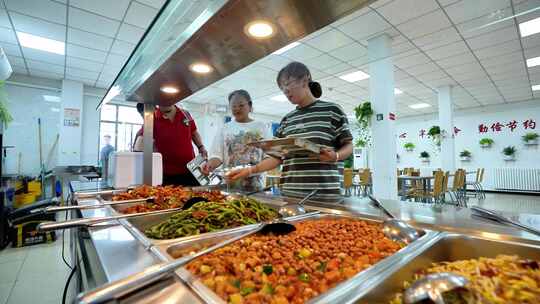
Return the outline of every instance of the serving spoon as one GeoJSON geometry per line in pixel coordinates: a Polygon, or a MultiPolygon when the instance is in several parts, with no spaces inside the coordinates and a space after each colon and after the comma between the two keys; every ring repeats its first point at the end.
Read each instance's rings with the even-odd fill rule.
{"type": "Polygon", "coordinates": [[[383,233],[389,238],[395,241],[400,241],[409,244],[413,242],[420,237],[419,233],[416,229],[405,222],[397,219],[394,215],[387,210],[378,199],[371,195],[368,195],[374,206],[383,211],[387,215],[388,219],[383,222],[383,233]]]}
{"type": "Polygon", "coordinates": [[[278,211],[279,214],[283,217],[290,217],[305,214],[306,212],[303,204],[318,192],[318,189],[316,189],[311,192],[304,197],[303,199],[296,203],[286,205],[281,207],[278,211]]]}
{"type": "Polygon", "coordinates": [[[465,277],[454,273],[444,272],[442,273],[438,273],[427,275],[411,284],[411,286],[404,291],[404,302],[407,304],[419,303],[420,301],[429,299],[437,304],[445,304],[442,294],[448,291],[463,287],[469,282],[465,277]]]}

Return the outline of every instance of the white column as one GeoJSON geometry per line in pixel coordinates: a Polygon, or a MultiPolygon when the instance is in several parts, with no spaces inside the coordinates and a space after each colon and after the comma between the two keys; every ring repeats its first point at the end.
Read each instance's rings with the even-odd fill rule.
{"type": "Polygon", "coordinates": [[[371,121],[372,127],[373,148],[370,154],[371,159],[373,176],[373,191],[376,196],[385,199],[397,199],[397,176],[396,172],[397,164],[396,153],[397,153],[395,133],[395,121],[390,119],[390,113],[395,113],[394,86],[394,70],[392,57],[391,42],[390,36],[385,34],[368,40],[368,54],[370,62],[369,66],[371,103],[374,114],[371,121]],[[382,120],[377,120],[377,114],[382,114],[382,120]]]}
{"type": "Polygon", "coordinates": [[[452,93],[452,86],[443,86],[438,88],[439,123],[442,133],[444,130],[446,134],[441,144],[441,151],[440,155],[441,163],[441,169],[449,171],[455,171],[455,161],[456,157],[455,152],[455,142],[454,129],[453,116],[452,93]]]}
{"type": "Polygon", "coordinates": [[[81,149],[83,106],[83,84],[79,82],[68,80],[63,80],[62,85],[62,102],[59,125],[58,160],[58,166],[81,165],[81,149]]]}

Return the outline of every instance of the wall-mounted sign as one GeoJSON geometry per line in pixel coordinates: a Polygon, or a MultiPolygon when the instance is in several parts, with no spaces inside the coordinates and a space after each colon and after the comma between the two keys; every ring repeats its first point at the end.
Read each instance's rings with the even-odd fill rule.
{"type": "Polygon", "coordinates": [[[70,108],[65,108],[64,111],[64,126],[77,127],[81,126],[80,125],[80,109],[70,108]]]}

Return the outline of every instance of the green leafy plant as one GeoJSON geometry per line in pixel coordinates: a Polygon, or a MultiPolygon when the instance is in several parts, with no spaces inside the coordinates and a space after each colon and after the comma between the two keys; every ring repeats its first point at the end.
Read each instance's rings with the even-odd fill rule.
{"type": "Polygon", "coordinates": [[[432,139],[434,143],[438,148],[439,146],[440,148],[443,136],[443,135],[439,126],[435,125],[431,127],[428,132],[428,137],[432,139]]]}
{"type": "Polygon", "coordinates": [[[407,150],[413,150],[415,148],[415,144],[411,142],[406,143],[404,144],[404,148],[407,150]]]}
{"type": "Polygon", "coordinates": [[[509,146],[505,147],[502,151],[503,154],[507,156],[511,156],[515,155],[515,154],[517,150],[514,146],[509,146]]]}
{"type": "Polygon", "coordinates": [[[9,124],[13,119],[7,108],[8,99],[7,94],[5,88],[5,83],[4,81],[0,81],[0,122],[3,126],[3,127],[7,128],[9,124]]]}
{"type": "Polygon", "coordinates": [[[482,138],[479,142],[480,145],[490,145],[494,143],[494,140],[490,138],[482,138]]]}
{"type": "Polygon", "coordinates": [[[354,157],[352,153],[349,157],[344,160],[344,168],[353,168],[354,162],[354,157]]]}
{"type": "Polygon", "coordinates": [[[461,151],[459,155],[461,156],[459,157],[471,157],[472,155],[472,153],[468,150],[464,150],[462,151],[461,151]]]}
{"type": "Polygon", "coordinates": [[[428,152],[426,151],[424,151],[420,153],[420,158],[429,158],[430,156],[428,152]]]}
{"type": "Polygon", "coordinates": [[[369,145],[371,141],[370,122],[371,118],[373,114],[373,110],[371,107],[371,103],[366,101],[357,106],[354,110],[357,124],[359,129],[358,138],[355,143],[355,147],[365,147],[369,145]]]}
{"type": "Polygon", "coordinates": [[[526,134],[522,136],[522,140],[526,142],[537,140],[539,136],[539,134],[534,132],[529,132],[531,133],[526,133],[526,134]]]}

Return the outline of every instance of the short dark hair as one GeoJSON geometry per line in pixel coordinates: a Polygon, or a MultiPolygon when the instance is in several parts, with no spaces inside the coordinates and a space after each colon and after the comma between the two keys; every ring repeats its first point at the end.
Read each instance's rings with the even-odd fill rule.
{"type": "Polygon", "coordinates": [[[144,104],[142,103],[137,103],[136,107],[138,112],[141,116],[144,116],[144,104]]]}
{"type": "Polygon", "coordinates": [[[301,79],[305,77],[309,80],[309,87],[312,94],[315,98],[319,98],[322,94],[322,90],[321,85],[317,82],[313,81],[311,74],[308,68],[305,64],[298,62],[291,62],[279,71],[276,80],[279,87],[281,78],[289,78],[291,77],[297,79],[301,79]]]}
{"type": "Polygon", "coordinates": [[[233,97],[236,96],[240,96],[244,98],[248,101],[249,106],[252,107],[252,100],[250,95],[246,90],[240,89],[232,92],[228,95],[228,99],[229,103],[230,103],[233,97]]]}

